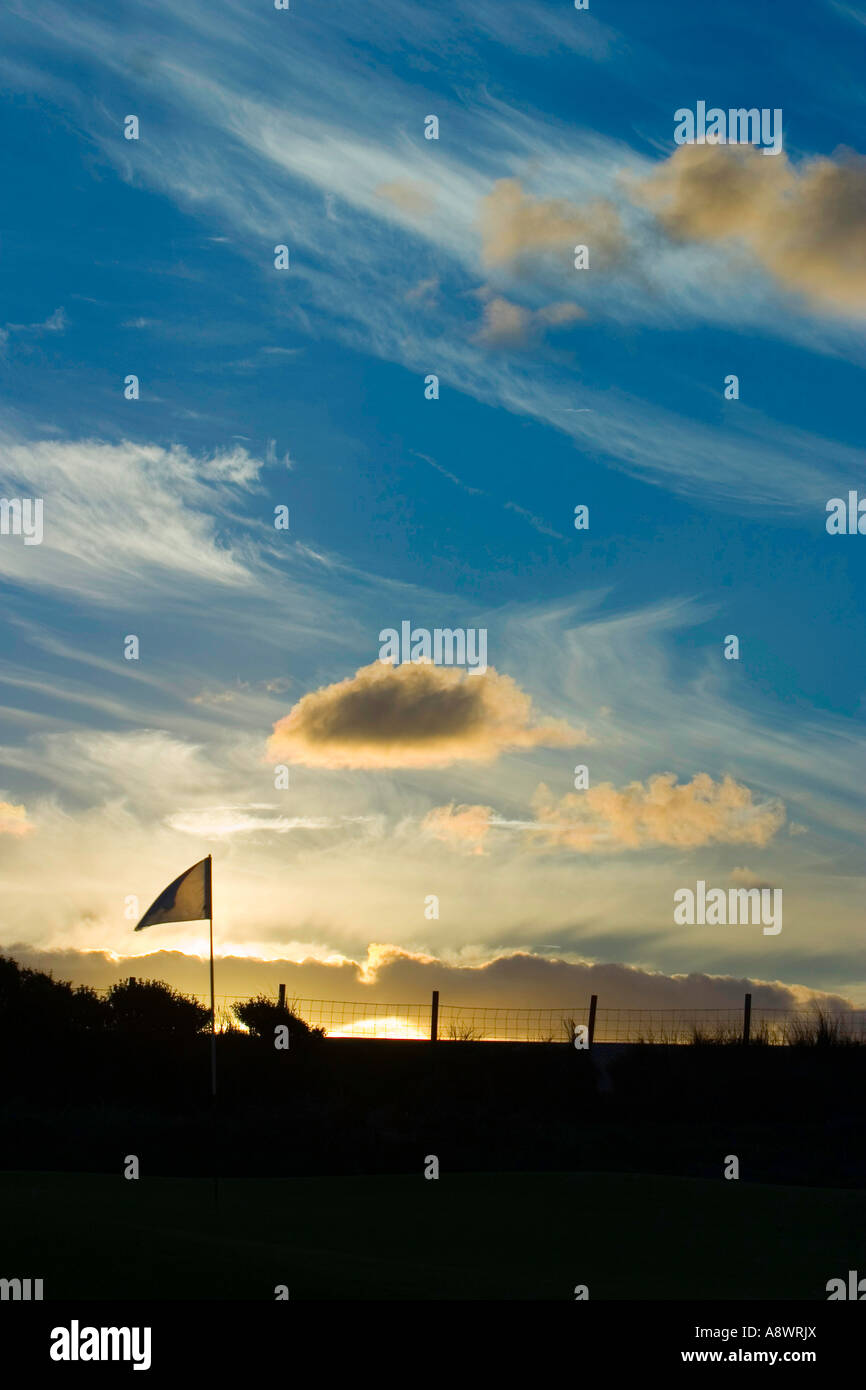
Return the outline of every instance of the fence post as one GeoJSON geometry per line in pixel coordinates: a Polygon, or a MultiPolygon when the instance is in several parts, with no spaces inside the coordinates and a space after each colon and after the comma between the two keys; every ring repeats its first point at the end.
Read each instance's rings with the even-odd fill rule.
{"type": "Polygon", "coordinates": [[[598,996],[594,993],[591,997],[589,1013],[588,1034],[588,1045],[590,1051],[592,1049],[595,1029],[596,1016],[598,996]]]}
{"type": "Polygon", "coordinates": [[[748,1046],[750,1038],[750,1029],[751,1007],[752,996],[750,992],[745,994],[744,1007],[743,1032],[743,1044],[748,1046]]]}
{"type": "Polygon", "coordinates": [[[433,1042],[437,1041],[438,1032],[439,994],[438,990],[432,991],[430,1039],[433,1042]]]}
{"type": "Polygon", "coordinates": [[[286,1002],[286,987],[285,983],[279,983],[278,987],[279,993],[279,997],[278,1002],[280,1010],[285,1010],[286,1002]]]}

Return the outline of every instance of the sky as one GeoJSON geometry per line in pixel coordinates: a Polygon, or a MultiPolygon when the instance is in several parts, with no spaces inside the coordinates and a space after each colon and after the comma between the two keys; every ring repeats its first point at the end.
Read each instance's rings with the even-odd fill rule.
{"type": "Polygon", "coordinates": [[[43,540],[1,534],[0,843],[3,950],[66,978],[103,984],[133,969],[205,990],[206,923],[131,931],[138,914],[190,863],[214,855],[214,935],[226,994],[288,978],[290,992],[318,998],[425,999],[577,1006],[594,988],[610,1006],[733,1004],[748,981],[780,1006],[826,992],[866,1007],[862,846],[864,762],[864,536],[828,533],[828,503],[866,489],[861,433],[866,297],[866,6],[730,4],[717,13],[599,2],[328,5],[240,0],[31,6],[11,0],[0,17],[0,117],[7,178],[0,222],[0,496],[43,500],[43,540]],[[673,895],[697,886],[780,890],[783,928],[676,922],[673,895]],[[381,633],[401,626],[486,632],[487,670],[380,661],[381,633]],[[698,106],[781,112],[782,146],[676,143],[677,112],[698,106]]]}

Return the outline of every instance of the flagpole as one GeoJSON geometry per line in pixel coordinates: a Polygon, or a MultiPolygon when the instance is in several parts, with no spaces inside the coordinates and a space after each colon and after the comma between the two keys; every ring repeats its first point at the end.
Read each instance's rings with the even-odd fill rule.
{"type": "Polygon", "coordinates": [[[217,1090],[216,1039],[214,973],[213,926],[212,856],[208,855],[208,874],[207,878],[208,890],[208,904],[210,955],[211,1037],[211,1145],[213,1169],[213,1198],[215,1211],[219,1209],[219,1182],[218,1173],[216,1112],[217,1090]]]}
{"type": "Polygon", "coordinates": [[[214,974],[213,923],[212,856],[208,854],[208,900],[210,935],[210,989],[211,1011],[211,1089],[213,1099],[217,1093],[215,1009],[214,974]]]}

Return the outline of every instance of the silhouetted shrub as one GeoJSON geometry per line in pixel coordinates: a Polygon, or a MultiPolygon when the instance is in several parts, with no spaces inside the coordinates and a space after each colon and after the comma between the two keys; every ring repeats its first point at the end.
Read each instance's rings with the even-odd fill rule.
{"type": "Polygon", "coordinates": [[[137,1035],[191,1037],[203,1031],[210,1022],[210,1010],[195,1000],[157,980],[140,980],[131,978],[114,984],[109,991],[107,1003],[112,1027],[118,1031],[137,1035]]]}
{"type": "Polygon", "coordinates": [[[69,982],[56,980],[48,973],[20,966],[14,960],[0,956],[0,1026],[24,1034],[38,1031],[43,1034],[66,1031],[87,1032],[102,1030],[110,1023],[105,1001],[93,990],[85,986],[73,987],[69,982]]]}
{"type": "Polygon", "coordinates": [[[236,1017],[249,1031],[253,1036],[273,1042],[275,1026],[286,1025],[289,1030],[290,1045],[296,1042],[305,1043],[325,1038],[324,1029],[319,1027],[311,1028],[295,1011],[264,994],[259,994],[244,1001],[233,1003],[232,1009],[236,1017]]]}

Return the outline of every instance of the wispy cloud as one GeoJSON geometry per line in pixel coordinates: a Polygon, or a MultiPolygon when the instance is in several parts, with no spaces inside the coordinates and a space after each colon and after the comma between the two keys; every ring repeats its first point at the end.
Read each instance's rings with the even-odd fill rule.
{"type": "Polygon", "coordinates": [[[564,539],[561,533],[552,528],[541,519],[526,509],[511,501],[507,501],[504,505],[506,509],[511,510],[528,521],[531,526],[541,534],[550,536],[559,539],[564,539]]]}
{"type": "Polygon", "coordinates": [[[331,828],[339,822],[323,817],[292,817],[276,814],[263,814],[273,809],[265,805],[212,807],[190,811],[176,812],[166,818],[166,822],[172,829],[204,839],[221,838],[251,832],[268,832],[282,835],[297,830],[319,830],[331,828]]]}
{"type": "MultiPolygon", "coordinates": [[[[597,278],[565,269],[554,278],[526,279],[534,300],[517,310],[518,318],[577,301],[596,321],[660,324],[674,331],[710,322],[808,341],[820,350],[863,351],[843,325],[807,321],[758,269],[732,280],[729,250],[719,242],[677,242],[631,193],[662,166],[599,132],[569,130],[554,119],[512,109],[479,88],[465,117],[474,135],[460,144],[424,141],[419,93],[397,76],[373,83],[348,50],[341,50],[341,89],[346,106],[366,112],[362,127],[337,119],[324,95],[333,66],[323,51],[324,36],[307,34],[279,55],[265,83],[257,59],[263,26],[238,24],[233,14],[193,5],[178,34],[167,5],[153,12],[174,36],[171,59],[152,56],[147,68],[151,133],[132,150],[124,147],[110,118],[82,105],[79,118],[107,156],[131,177],[162,191],[195,215],[218,219],[243,254],[272,277],[272,245],[285,240],[293,246],[292,297],[282,308],[306,332],[312,308],[317,327],[347,346],[425,372],[434,361],[444,381],[478,399],[542,421],[617,467],[668,488],[727,506],[802,511],[827,494],[828,469],[815,461],[834,457],[844,469],[856,456],[830,439],[802,438],[741,407],[721,438],[719,432],[650,402],[602,391],[582,390],[586,413],[573,415],[573,374],[551,364],[542,376],[502,360],[488,361],[491,326],[472,343],[467,298],[482,274],[485,244],[504,277],[492,287],[498,301],[513,304],[508,267],[529,252],[573,250],[572,232],[591,208],[597,253],[618,262],[597,278]],[[419,186],[430,192],[431,210],[423,218],[376,190],[419,186]],[[441,292],[423,320],[410,296],[420,280],[437,282],[441,292]],[[351,209],[355,233],[349,238],[339,208],[351,209]],[[333,198],[334,218],[323,216],[323,196],[333,198]],[[281,97],[285,80],[294,92],[290,110],[281,97]],[[616,260],[621,237],[633,250],[616,260]]],[[[32,23],[44,44],[65,43],[112,75],[129,79],[128,38],[95,20],[49,8],[32,23]]],[[[327,41],[343,43],[341,19],[327,41]]],[[[418,32],[430,27],[419,14],[418,32]]]]}
{"type": "Polygon", "coordinates": [[[7,438],[3,446],[2,483],[7,495],[26,495],[44,500],[44,538],[41,546],[5,545],[0,550],[0,569],[8,578],[38,588],[73,589],[93,599],[114,603],[120,594],[153,592],[168,574],[198,587],[210,584],[229,587],[250,586],[255,581],[240,555],[219,540],[215,515],[224,505],[228,492],[255,483],[260,465],[241,448],[196,460],[184,449],[122,443],[43,441],[18,442],[7,438]]]}

